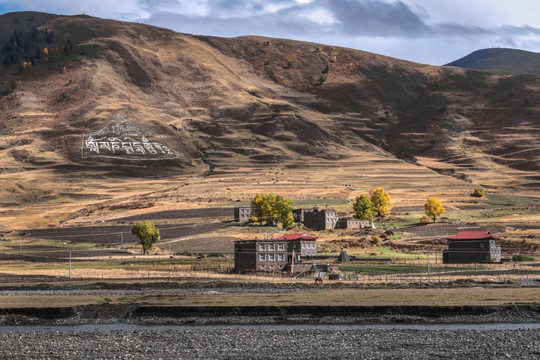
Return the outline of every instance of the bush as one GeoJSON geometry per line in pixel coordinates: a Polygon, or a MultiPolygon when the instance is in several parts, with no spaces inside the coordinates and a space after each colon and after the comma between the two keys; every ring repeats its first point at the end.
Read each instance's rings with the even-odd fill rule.
{"type": "Polygon", "coordinates": [[[535,259],[533,257],[525,255],[515,255],[512,257],[512,261],[516,262],[527,261],[534,261],[535,259]]]}
{"type": "Polygon", "coordinates": [[[372,237],[371,241],[370,241],[372,245],[380,245],[382,243],[382,239],[379,236],[375,235],[373,236],[372,237]]]}
{"type": "Polygon", "coordinates": [[[17,86],[16,82],[13,80],[9,80],[11,81],[6,81],[4,84],[4,89],[1,94],[3,95],[7,95],[12,93],[16,90],[17,86]]]}
{"type": "Polygon", "coordinates": [[[425,216],[422,216],[420,219],[420,223],[431,223],[432,221],[431,219],[425,216]]]}
{"type": "Polygon", "coordinates": [[[485,196],[485,192],[484,189],[480,188],[475,188],[473,194],[472,192],[471,196],[476,197],[483,197],[485,196]]]}

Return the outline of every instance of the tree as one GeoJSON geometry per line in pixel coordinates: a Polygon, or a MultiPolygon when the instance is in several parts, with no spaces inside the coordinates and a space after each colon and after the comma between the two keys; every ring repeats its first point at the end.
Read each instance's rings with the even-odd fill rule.
{"type": "Polygon", "coordinates": [[[268,203],[265,195],[261,194],[257,194],[252,200],[251,203],[253,218],[254,221],[258,221],[262,226],[262,223],[265,219],[266,215],[268,211],[269,204],[268,203]]]}
{"type": "Polygon", "coordinates": [[[141,222],[137,222],[132,229],[132,233],[136,235],[139,239],[142,246],[143,255],[152,249],[153,245],[160,240],[160,234],[159,229],[155,227],[153,223],[149,221],[143,221],[141,222]]]}
{"type": "Polygon", "coordinates": [[[4,84],[4,89],[0,94],[1,95],[7,95],[12,93],[16,90],[17,86],[16,82],[13,80],[9,80],[11,81],[6,81],[4,84]]]}
{"type": "Polygon", "coordinates": [[[433,219],[434,223],[437,220],[435,219],[445,213],[445,210],[441,203],[438,199],[434,197],[429,197],[431,198],[428,198],[424,206],[426,215],[433,219]]]}
{"type": "Polygon", "coordinates": [[[472,192],[471,196],[476,197],[483,197],[485,196],[485,192],[484,189],[480,188],[475,188],[473,194],[472,192]]]}
{"type": "Polygon", "coordinates": [[[275,216],[273,220],[274,223],[281,223],[284,229],[289,228],[294,224],[294,218],[292,214],[293,205],[291,200],[279,195],[275,197],[275,201],[273,207],[275,210],[275,216]]]}
{"type": "Polygon", "coordinates": [[[392,204],[390,195],[384,191],[384,188],[378,187],[373,189],[369,191],[371,201],[373,206],[373,211],[377,212],[377,216],[384,216],[388,214],[390,210],[392,204]]]}
{"type": "Polygon", "coordinates": [[[371,221],[373,216],[373,205],[371,201],[368,196],[361,194],[363,195],[357,196],[353,205],[353,210],[355,213],[355,218],[362,220],[367,220],[371,221]]]}
{"type": "Polygon", "coordinates": [[[273,224],[281,223],[284,228],[288,228],[294,223],[294,219],[292,215],[292,201],[289,199],[279,195],[270,194],[266,195],[262,194],[257,194],[251,201],[252,212],[254,220],[259,222],[261,226],[264,220],[265,222],[273,224]]]}

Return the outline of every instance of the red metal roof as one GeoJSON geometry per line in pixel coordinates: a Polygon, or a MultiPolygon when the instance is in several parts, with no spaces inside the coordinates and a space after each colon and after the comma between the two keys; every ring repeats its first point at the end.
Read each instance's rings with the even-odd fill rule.
{"type": "Polygon", "coordinates": [[[304,234],[286,234],[278,238],[278,240],[289,240],[287,241],[296,240],[316,240],[317,238],[318,237],[307,236],[304,234]]]}
{"type": "Polygon", "coordinates": [[[493,239],[498,239],[501,237],[499,236],[491,234],[489,231],[459,231],[458,234],[447,238],[450,240],[472,240],[493,239]]]}

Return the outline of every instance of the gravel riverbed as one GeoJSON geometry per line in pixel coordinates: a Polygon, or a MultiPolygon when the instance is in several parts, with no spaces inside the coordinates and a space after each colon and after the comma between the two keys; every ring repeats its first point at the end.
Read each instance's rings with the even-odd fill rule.
{"type": "Polygon", "coordinates": [[[424,359],[445,358],[468,359],[540,359],[540,329],[520,330],[335,330],[320,328],[290,329],[208,329],[195,327],[187,330],[163,330],[33,331],[0,333],[0,358],[7,359],[190,359],[397,359],[424,359]]]}

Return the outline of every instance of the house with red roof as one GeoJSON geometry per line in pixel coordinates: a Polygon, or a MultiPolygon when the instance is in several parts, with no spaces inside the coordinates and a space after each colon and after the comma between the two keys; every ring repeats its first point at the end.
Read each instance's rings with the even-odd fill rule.
{"type": "Polygon", "coordinates": [[[262,239],[235,241],[235,272],[242,273],[250,271],[261,272],[280,272],[289,269],[294,273],[300,272],[305,270],[311,268],[312,264],[306,264],[302,262],[303,258],[317,255],[317,250],[316,243],[317,237],[308,236],[305,234],[286,234],[277,238],[271,237],[266,237],[262,239]]]}
{"type": "Polygon", "coordinates": [[[500,236],[492,234],[488,231],[483,230],[481,231],[461,231],[457,234],[447,238],[448,242],[448,249],[443,251],[443,263],[472,263],[495,262],[501,262],[501,247],[496,244],[496,240],[500,239],[500,236]]]}

